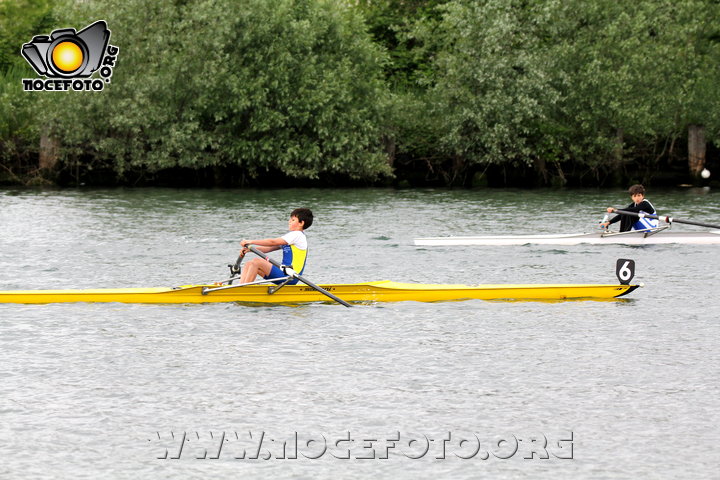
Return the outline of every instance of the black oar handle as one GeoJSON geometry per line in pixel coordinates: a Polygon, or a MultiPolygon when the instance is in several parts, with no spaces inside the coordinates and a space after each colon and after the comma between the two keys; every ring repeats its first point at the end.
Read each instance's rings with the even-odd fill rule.
{"type": "Polygon", "coordinates": [[[241,271],[241,263],[246,253],[242,252],[241,252],[237,260],[234,265],[227,265],[230,267],[231,275],[235,275],[240,273],[241,271]]]}
{"type": "Polygon", "coordinates": [[[668,216],[661,216],[653,214],[633,212],[624,210],[616,209],[615,213],[643,218],[659,219],[669,224],[673,223],[673,222],[677,223],[686,224],[710,228],[720,229],[720,225],[715,225],[701,222],[697,222],[686,220],[679,219],[668,216]]]}
{"type": "Polygon", "coordinates": [[[327,296],[337,302],[347,307],[352,307],[352,305],[343,300],[298,274],[290,267],[282,265],[281,263],[262,252],[252,245],[247,245],[247,248],[254,253],[282,270],[285,274],[297,279],[319,292],[327,296]]]}

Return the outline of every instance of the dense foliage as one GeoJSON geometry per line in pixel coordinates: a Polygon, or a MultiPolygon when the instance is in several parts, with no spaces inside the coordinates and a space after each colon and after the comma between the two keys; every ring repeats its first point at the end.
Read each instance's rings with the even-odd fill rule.
{"type": "Polygon", "coordinates": [[[687,171],[687,130],[692,124],[701,127],[712,154],[720,143],[720,6],[717,0],[640,0],[633,2],[562,0],[356,0],[347,3],[328,0],[134,0],[86,1],[4,0],[0,10],[0,179],[16,183],[42,178],[129,182],[167,172],[212,176],[211,183],[257,182],[269,178],[374,181],[395,177],[399,181],[470,185],[473,180],[510,184],[599,184],[632,180],[651,181],[663,172],[687,171]],[[120,53],[110,84],[101,92],[23,92],[20,78],[36,76],[19,54],[20,46],[34,36],[67,26],[81,28],[99,19],[106,19],[120,53]],[[41,138],[58,144],[58,165],[51,171],[37,170],[41,138]]]}

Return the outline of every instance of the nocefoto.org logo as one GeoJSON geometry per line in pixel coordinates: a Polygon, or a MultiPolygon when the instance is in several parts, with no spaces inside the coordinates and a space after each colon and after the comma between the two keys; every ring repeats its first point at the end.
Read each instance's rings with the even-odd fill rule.
{"type": "Polygon", "coordinates": [[[73,28],[56,29],[49,36],[43,35],[34,36],[30,42],[22,45],[21,53],[38,75],[46,77],[43,79],[22,79],[23,91],[103,91],[105,83],[110,83],[119,48],[109,44],[110,32],[105,21],[99,20],[78,32],[73,28]],[[89,78],[98,70],[100,78],[89,78]]]}

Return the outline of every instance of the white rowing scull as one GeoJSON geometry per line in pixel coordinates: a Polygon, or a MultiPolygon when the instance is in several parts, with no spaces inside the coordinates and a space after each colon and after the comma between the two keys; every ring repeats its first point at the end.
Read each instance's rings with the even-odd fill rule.
{"type": "Polygon", "coordinates": [[[662,216],[617,210],[619,214],[630,215],[642,218],[649,218],[661,220],[669,224],[645,230],[636,230],[625,232],[612,232],[604,230],[590,233],[562,234],[500,235],[428,237],[414,239],[415,245],[420,246],[497,245],[524,245],[528,244],[551,245],[573,245],[584,244],[607,245],[642,245],[665,244],[720,244],[720,232],[707,231],[703,232],[680,232],[670,231],[670,227],[673,222],[720,229],[718,225],[682,220],[667,216],[662,216]]]}

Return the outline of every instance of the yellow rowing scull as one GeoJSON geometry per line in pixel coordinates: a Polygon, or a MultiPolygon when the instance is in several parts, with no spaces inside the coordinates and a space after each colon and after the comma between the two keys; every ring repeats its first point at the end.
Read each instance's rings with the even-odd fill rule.
{"type": "MultiPolygon", "coordinates": [[[[382,302],[415,301],[422,302],[455,301],[475,299],[488,300],[598,300],[620,297],[636,289],[639,285],[603,284],[508,284],[486,285],[434,284],[415,284],[386,281],[364,283],[319,285],[324,289],[349,302],[382,302]]],[[[39,304],[85,302],[104,302],[159,304],[184,304],[230,302],[281,304],[292,304],[312,302],[328,302],[328,297],[306,285],[286,285],[271,294],[267,285],[239,285],[220,289],[215,285],[189,285],[172,288],[142,288],[67,290],[32,290],[0,291],[0,303],[39,304]]]]}

